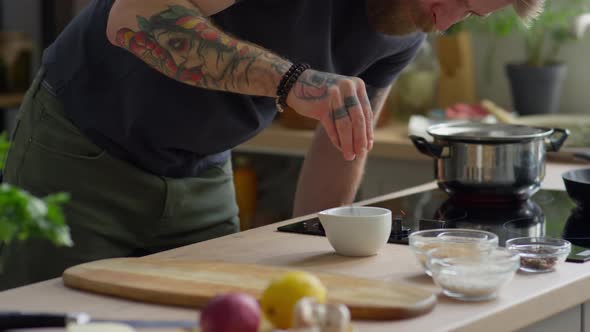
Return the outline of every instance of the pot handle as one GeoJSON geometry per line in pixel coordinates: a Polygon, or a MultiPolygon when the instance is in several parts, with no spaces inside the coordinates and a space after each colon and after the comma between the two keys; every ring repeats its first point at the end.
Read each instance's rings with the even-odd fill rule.
{"type": "Polygon", "coordinates": [[[410,135],[409,137],[412,141],[416,148],[422,153],[428,156],[436,158],[443,158],[443,147],[438,145],[430,144],[427,140],[422,137],[414,135],[410,135]]]}
{"type": "Polygon", "coordinates": [[[571,132],[567,129],[557,128],[553,128],[554,132],[548,139],[547,145],[547,150],[551,152],[555,152],[559,151],[569,136],[571,132]],[[555,137],[553,137],[557,135],[559,136],[555,137]]]}

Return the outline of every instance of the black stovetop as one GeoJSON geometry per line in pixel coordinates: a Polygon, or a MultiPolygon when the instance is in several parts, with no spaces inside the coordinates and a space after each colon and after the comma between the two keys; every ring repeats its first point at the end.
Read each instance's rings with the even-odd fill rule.
{"type": "MultiPolygon", "coordinates": [[[[461,202],[452,199],[442,190],[435,189],[401,197],[369,205],[386,208],[392,211],[394,220],[401,220],[402,230],[393,226],[389,243],[408,244],[408,234],[418,230],[440,228],[463,228],[478,229],[492,232],[498,235],[502,247],[507,239],[518,237],[542,236],[566,239],[572,243],[572,251],[567,260],[573,262],[584,262],[590,259],[590,213],[583,213],[581,209],[576,207],[565,191],[549,190],[540,190],[530,199],[524,202],[486,203],[461,202]]],[[[278,231],[326,236],[318,218],[311,219],[279,227],[278,231]]]]}

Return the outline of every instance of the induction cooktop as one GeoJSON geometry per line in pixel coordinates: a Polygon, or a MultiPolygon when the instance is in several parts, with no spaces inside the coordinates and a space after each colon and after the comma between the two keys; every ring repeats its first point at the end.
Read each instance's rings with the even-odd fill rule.
{"type": "MultiPolygon", "coordinates": [[[[584,211],[576,206],[565,191],[551,190],[540,190],[527,201],[501,202],[468,202],[456,200],[440,189],[434,189],[406,196],[391,199],[368,205],[386,208],[392,211],[392,231],[388,243],[408,244],[408,235],[419,230],[441,228],[466,228],[483,230],[495,233],[499,238],[500,245],[504,245],[506,240],[517,237],[552,237],[566,239],[572,243],[572,250],[567,261],[582,263],[590,260],[590,211],[584,211]]],[[[277,231],[325,236],[324,230],[317,217],[279,227],[277,231]]]]}

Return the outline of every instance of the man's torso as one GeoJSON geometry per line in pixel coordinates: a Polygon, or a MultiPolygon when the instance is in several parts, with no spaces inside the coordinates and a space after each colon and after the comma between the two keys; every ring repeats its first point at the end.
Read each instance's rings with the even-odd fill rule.
{"type": "MultiPolygon", "coordinates": [[[[222,164],[229,156],[229,150],[252,137],[270,124],[276,113],[272,98],[248,96],[192,87],[173,80],[154,70],[130,53],[112,45],[106,39],[106,23],[113,0],[94,0],[70,25],[46,52],[43,62],[47,70],[47,81],[63,103],[66,114],[89,138],[112,154],[156,174],[173,177],[193,176],[212,164],[222,164]]],[[[213,16],[211,20],[223,30],[237,37],[259,45],[294,62],[308,62],[314,69],[363,78],[369,84],[382,84],[392,78],[375,70],[368,70],[372,65],[415,46],[422,36],[388,37],[372,31],[366,19],[366,0],[245,0],[213,16]]]]}

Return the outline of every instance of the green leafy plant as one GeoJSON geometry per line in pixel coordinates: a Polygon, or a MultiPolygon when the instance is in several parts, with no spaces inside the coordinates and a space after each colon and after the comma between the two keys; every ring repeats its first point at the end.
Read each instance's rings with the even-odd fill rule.
{"type": "Polygon", "coordinates": [[[4,132],[0,134],[0,169],[4,169],[4,166],[5,158],[7,154],[10,147],[10,143],[5,132],[4,132]]]}
{"type": "Polygon", "coordinates": [[[56,245],[61,246],[71,246],[73,243],[70,236],[69,229],[65,222],[65,218],[62,211],[61,206],[69,200],[69,195],[62,193],[51,195],[41,199],[31,195],[25,191],[8,184],[2,184],[0,187],[0,243],[8,243],[15,239],[20,240],[24,240],[33,237],[48,239],[56,245]]]}
{"type": "MultiPolygon", "coordinates": [[[[4,243],[8,243],[14,240],[23,240],[34,237],[47,239],[58,246],[72,246],[73,244],[67,224],[62,210],[62,206],[69,201],[69,195],[65,193],[57,193],[40,199],[21,189],[12,185],[4,183],[0,185],[0,245],[4,243]]],[[[10,145],[5,133],[0,134],[0,164],[4,169],[4,161],[10,145]]]]}
{"type": "MultiPolygon", "coordinates": [[[[516,34],[522,37],[525,50],[525,57],[522,62],[530,66],[540,67],[554,64],[560,62],[558,58],[560,51],[565,44],[580,39],[581,35],[574,33],[574,22],[576,17],[590,10],[590,0],[562,0],[558,1],[547,1],[544,12],[536,19],[526,24],[510,8],[491,15],[483,19],[475,17],[466,20],[453,29],[457,30],[468,29],[468,30],[490,34],[496,38],[496,40],[516,34]]],[[[493,50],[487,54],[493,54],[493,50]]],[[[494,42],[492,47],[496,47],[494,42]]]]}

